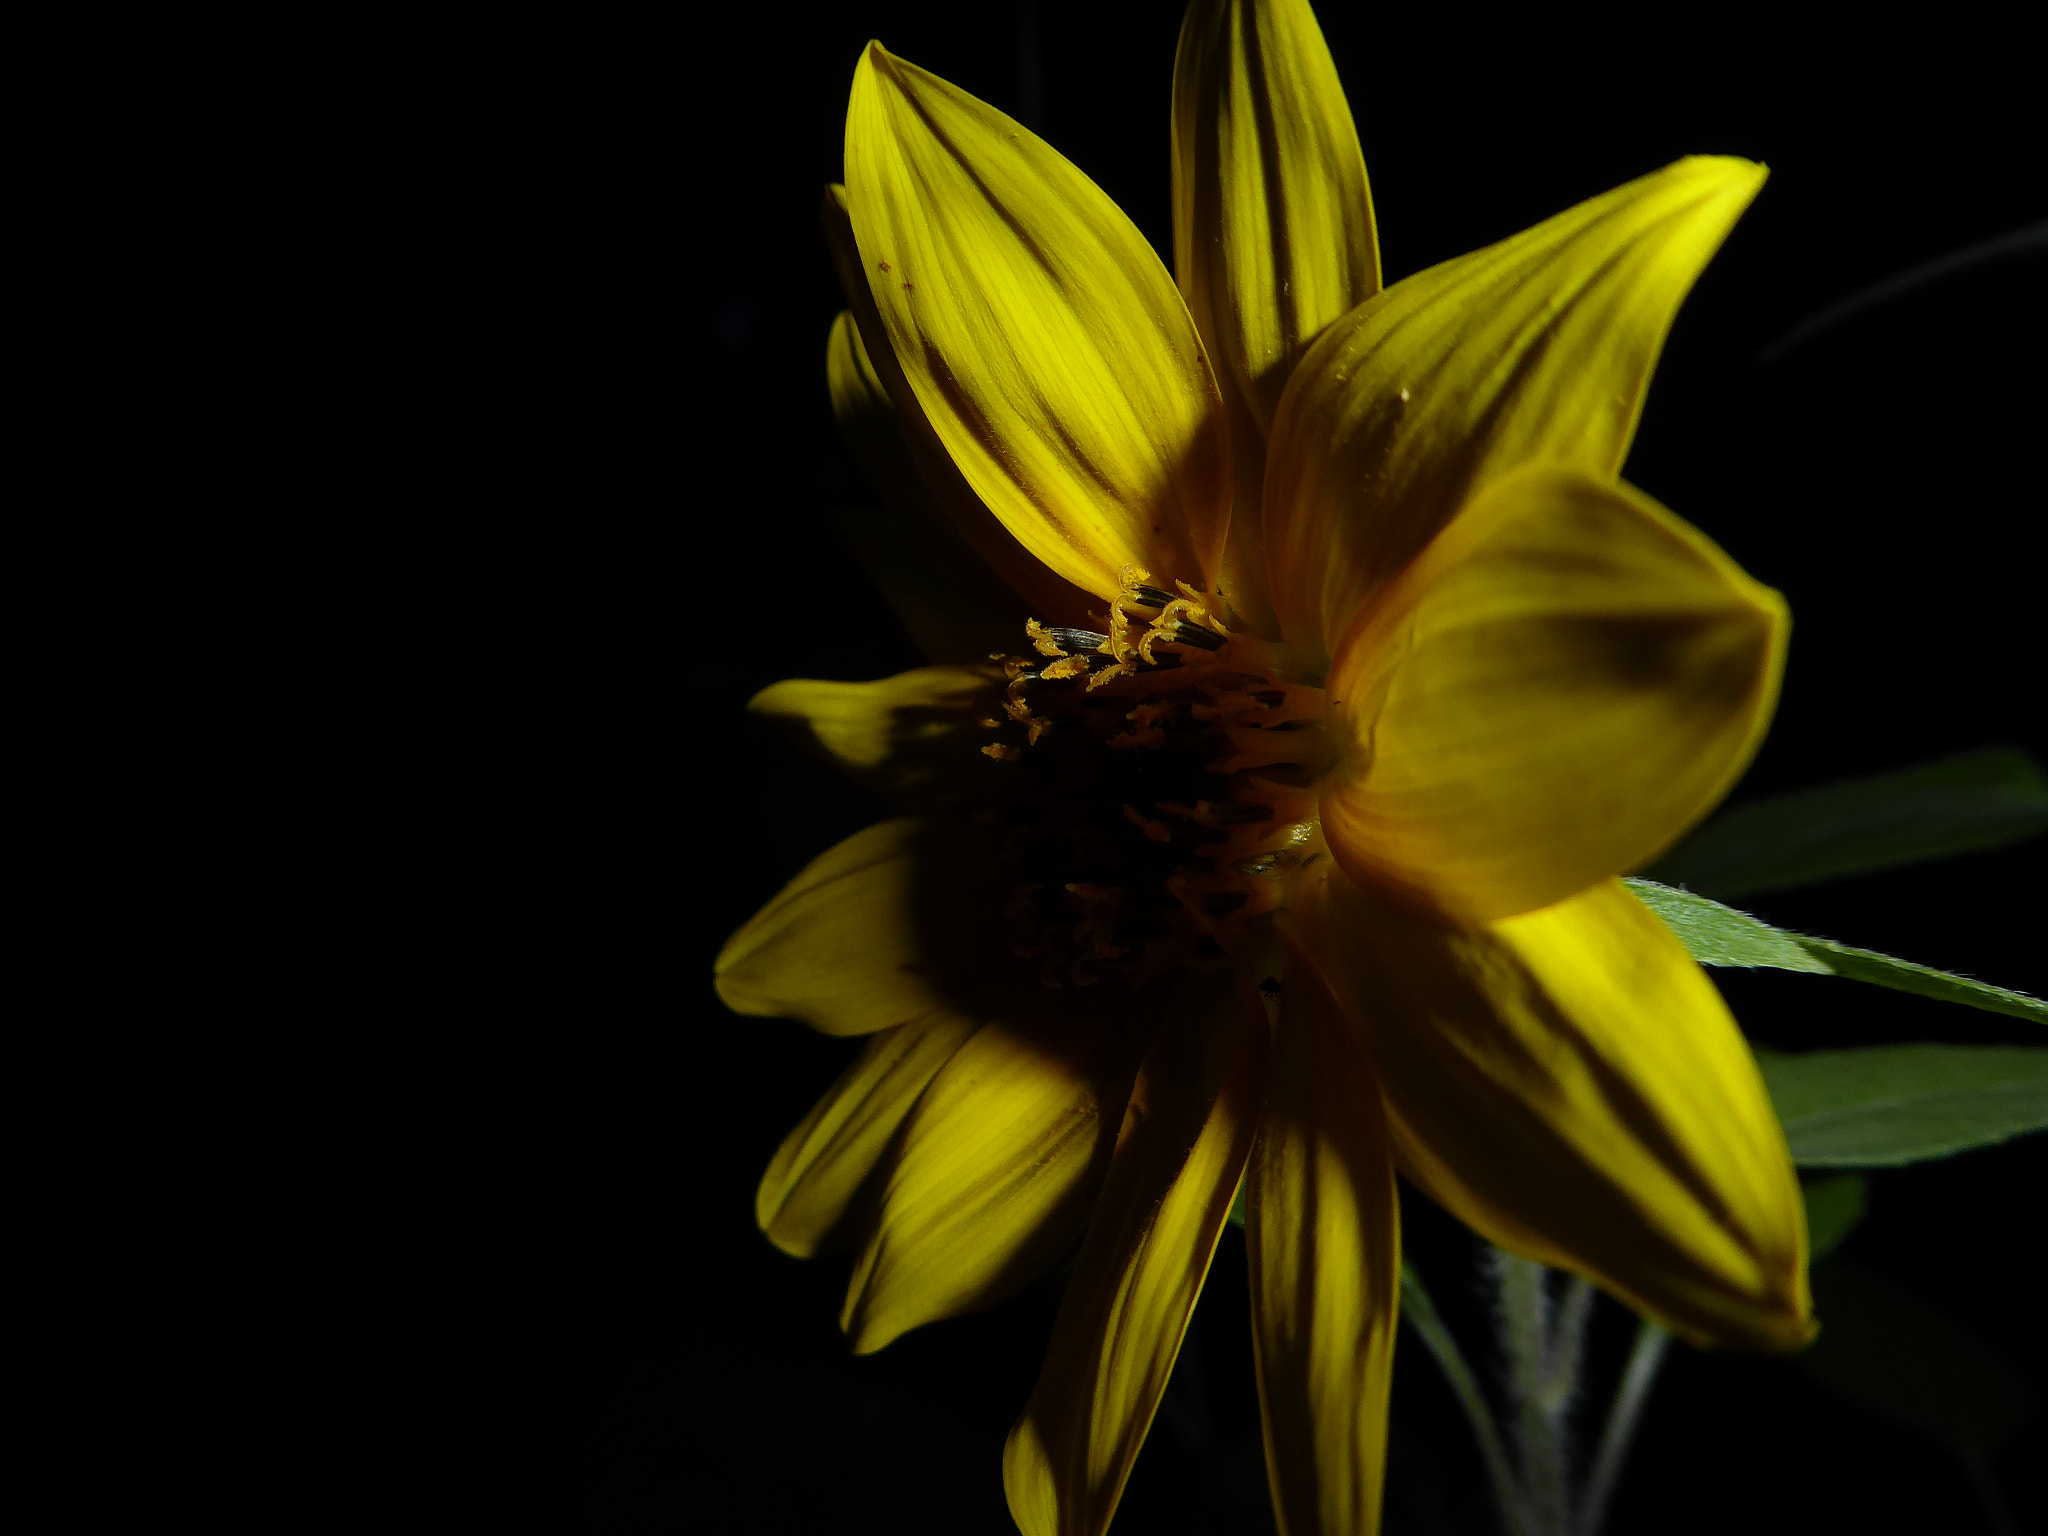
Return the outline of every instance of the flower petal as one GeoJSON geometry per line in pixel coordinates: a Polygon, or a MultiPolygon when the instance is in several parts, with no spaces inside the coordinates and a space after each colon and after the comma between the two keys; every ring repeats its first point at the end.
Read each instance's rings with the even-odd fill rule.
{"type": "Polygon", "coordinates": [[[869,1036],[861,1054],[780,1145],[757,1190],[756,1215],[761,1229],[777,1247],[797,1258],[811,1258],[823,1247],[934,1075],[977,1028],[976,1021],[955,1013],[941,1012],[869,1036]]]}
{"type": "Polygon", "coordinates": [[[1247,1174],[1247,1238],[1255,1345],[1269,1478],[1283,1536],[1367,1536],[1378,1528],[1401,1265],[1396,1193],[1379,1083],[1355,1026],[1343,1018],[1315,971],[1298,965],[1289,972],[1280,1006],[1280,1032],[1265,1116],[1247,1174]]]}
{"type": "Polygon", "coordinates": [[[1025,1536],[1101,1536],[1108,1526],[1168,1378],[1249,1153],[1264,1076],[1265,1024],[1256,1003],[1240,994],[1210,1008],[1169,1017],[1138,1076],[1118,1137],[1110,1169],[1059,1313],[1036,1389],[1005,1450],[1004,1473],[1011,1512],[1025,1536]]]}
{"type": "Polygon", "coordinates": [[[964,1006],[977,978],[994,975],[1003,958],[997,896],[976,883],[988,870],[965,831],[905,817],[864,829],[817,857],[728,941],[716,961],[716,990],[729,1007],[743,1014],[796,1018],[829,1035],[860,1035],[908,1022],[950,1007],[964,1006]]]}
{"type": "MultiPolygon", "coordinates": [[[[935,516],[939,527],[965,542],[982,563],[1023,600],[1030,613],[1050,623],[1085,625],[1094,597],[1055,574],[1011,534],[968,485],[939,438],[898,362],[868,283],[854,235],[844,186],[828,185],[821,209],[822,227],[853,319],[860,352],[891,409],[913,480],[924,493],[918,508],[935,516]]],[[[1014,626],[999,644],[1004,650],[1016,644],[1014,626]]],[[[943,532],[938,535],[941,545],[952,542],[943,532]]]]}
{"type": "MultiPolygon", "coordinates": [[[[832,508],[833,523],[909,635],[931,660],[953,663],[983,662],[993,651],[1014,649],[1029,612],[935,510],[908,449],[897,412],[872,364],[851,313],[843,310],[831,330],[827,350],[827,379],[834,412],[842,436],[881,499],[880,508],[832,508]]],[[[998,525],[994,531],[1022,557],[1023,552],[998,525]]]]}
{"type": "Polygon", "coordinates": [[[1236,487],[1221,587],[1243,626],[1272,637],[1278,633],[1267,599],[1260,511],[1267,433],[1288,375],[1320,330],[1380,289],[1378,252],[1366,172],[1349,108],[1322,33],[1306,0],[1196,0],[1184,20],[1175,66],[1173,112],[1173,190],[1176,275],[1225,398],[1236,487]]]}
{"type": "Polygon", "coordinates": [[[865,273],[891,349],[938,436],[971,488],[1022,544],[1061,577],[1107,600],[1121,591],[1120,568],[1136,562],[1163,578],[1206,581],[1217,564],[1227,527],[1229,470],[1217,389],[1180,295],[1142,236],[1101,190],[1030,131],[971,96],[871,44],[857,70],[849,108],[845,150],[849,209],[865,273]]]}
{"type": "Polygon", "coordinates": [[[1001,786],[1002,768],[977,751],[988,735],[980,720],[1000,713],[1002,674],[985,667],[926,667],[863,684],[792,678],[772,685],[749,701],[748,711],[773,722],[802,747],[832,763],[860,783],[915,808],[970,798],[987,801],[1001,786]]]}
{"type": "Polygon", "coordinates": [[[1307,0],[1199,0],[1187,11],[1175,64],[1173,118],[1174,235],[1177,277],[1219,382],[1246,407],[1262,442],[1290,372],[1321,329],[1380,290],[1378,253],[1369,188],[1352,116],[1327,47],[1307,0]]]}
{"type": "Polygon", "coordinates": [[[1265,547],[1274,605],[1287,641],[1312,663],[1341,637],[1357,607],[1404,566],[1486,481],[1534,460],[1561,461],[1609,478],[1622,466],[1656,358],[1678,304],[1764,179],[1762,167],[1734,159],[1695,156],[1591,200],[1505,241],[1406,278],[1328,328],[1295,371],[1274,422],[1265,495],[1265,547]]]}
{"type": "Polygon", "coordinates": [[[1072,998],[1046,999],[1058,1013],[1053,1020],[987,1024],[950,1058],[918,1102],[895,1152],[871,1236],[855,1265],[841,1321],[857,1353],[877,1351],[909,1329],[952,1315],[989,1306],[1009,1296],[1079,1238],[1108,1160],[1136,1062],[1132,1029],[1118,1027],[1104,1005],[1075,1012],[1072,998]]]}
{"type": "Polygon", "coordinates": [[[1677,839],[1727,792],[1760,743],[1776,698],[1789,619],[1778,595],[1752,581],[1701,534],[1630,487],[1554,466],[1534,466],[1490,485],[1368,609],[1340,646],[1328,686],[1345,758],[1323,800],[1324,830],[1344,870],[1460,922],[1475,923],[1537,909],[1648,860],[1677,839]]]}
{"type": "Polygon", "coordinates": [[[1784,1138],[1754,1060],[1719,995],[1669,931],[1617,881],[1605,882],[1553,907],[1476,928],[1446,928],[1375,897],[1332,870],[1291,912],[1296,940],[1367,1034],[1383,1083],[1400,1171],[1493,1244],[1587,1276],[1692,1342],[1791,1350],[1812,1337],[1803,1207],[1784,1138]]]}

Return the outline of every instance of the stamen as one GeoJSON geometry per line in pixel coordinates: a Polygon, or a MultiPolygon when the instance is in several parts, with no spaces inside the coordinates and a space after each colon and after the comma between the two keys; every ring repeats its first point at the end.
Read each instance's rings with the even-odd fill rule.
{"type": "Polygon", "coordinates": [[[980,749],[991,759],[1032,766],[983,820],[1009,840],[1018,874],[1031,876],[1006,905],[1011,951],[1035,962],[1044,986],[1138,985],[1168,969],[1215,964],[1286,901],[1292,873],[1321,854],[1312,791],[1322,750],[1316,741],[1268,739],[1268,731],[1305,728],[1322,702],[1298,686],[1276,682],[1266,669],[1270,646],[1252,639],[1234,648],[1230,630],[1209,612],[1200,588],[1178,581],[1176,596],[1135,565],[1121,571],[1119,589],[1095,629],[1029,622],[1025,654],[999,657],[1007,683],[999,709],[980,723],[1008,737],[980,749]]]}

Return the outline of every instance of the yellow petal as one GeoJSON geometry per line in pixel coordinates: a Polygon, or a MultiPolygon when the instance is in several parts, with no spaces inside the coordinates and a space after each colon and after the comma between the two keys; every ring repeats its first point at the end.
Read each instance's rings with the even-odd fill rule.
{"type": "Polygon", "coordinates": [[[915,643],[934,661],[956,663],[984,662],[991,652],[1016,650],[1028,611],[952,528],[944,524],[919,478],[892,403],[873,366],[850,312],[842,312],[831,330],[827,351],[827,384],[840,433],[881,499],[879,508],[832,508],[833,524],[915,643]]]}
{"type": "Polygon", "coordinates": [[[869,1036],[861,1054],[780,1146],[757,1190],[756,1213],[761,1230],[783,1251],[800,1258],[813,1257],[829,1238],[930,1080],[977,1027],[973,1019],[943,1011],[869,1036]]]}
{"type": "Polygon", "coordinates": [[[995,897],[975,887],[974,848],[954,830],[905,817],[856,833],[817,858],[728,940],[716,962],[716,990],[729,1007],[743,1014],[796,1018],[829,1035],[859,1035],[918,1019],[960,1003],[971,979],[997,965],[1001,933],[995,897]]]}
{"type": "Polygon", "coordinates": [[[1401,1261],[1393,1164],[1377,1079],[1355,1026],[1341,1016],[1317,973],[1296,965],[1284,982],[1279,1040],[1265,1115],[1247,1174],[1247,1238],[1254,1336],[1268,1469],[1282,1536],[1368,1536],[1378,1528],[1401,1261]]]}
{"type": "Polygon", "coordinates": [[[1024,127],[940,79],[870,45],[856,74],[848,114],[845,155],[849,209],[865,274],[893,354],[938,436],[970,487],[1021,543],[1062,578],[1105,599],[1118,594],[1122,566],[1139,563],[1160,578],[1208,580],[1227,534],[1229,468],[1218,393],[1186,308],[1163,267],[1134,226],[1092,182],[1024,127]]]}
{"type": "Polygon", "coordinates": [[[1010,1510],[1025,1536],[1099,1536],[1106,1530],[1166,1384],[1249,1153],[1264,1074],[1265,1024],[1256,1004],[1241,996],[1168,1019],[1141,1070],[1120,1129],[1109,1172],[1054,1327],[1038,1386],[1006,1446],[1004,1468],[1010,1510]]]}
{"type": "Polygon", "coordinates": [[[1780,597],[1749,579],[1700,533],[1631,488],[1556,466],[1534,466],[1490,485],[1368,609],[1340,646],[1328,686],[1345,758],[1323,800],[1324,830],[1344,870],[1459,922],[1476,923],[1542,907],[1653,858],[1717,803],[1752,757],[1774,708],[1789,621],[1780,597]]]}
{"type": "Polygon", "coordinates": [[[1288,375],[1320,330],[1380,289],[1378,253],[1366,173],[1352,118],[1325,42],[1306,0],[1199,0],[1187,10],[1175,65],[1173,111],[1173,191],[1176,276],[1225,397],[1235,488],[1221,588],[1243,626],[1270,637],[1278,634],[1267,599],[1260,512],[1267,432],[1288,375]]]}
{"type": "Polygon", "coordinates": [[[1107,1162],[1136,1062],[1132,1029],[1117,1027],[1111,1007],[1075,1010],[1072,998],[1047,999],[1055,1019],[985,1025],[947,1061],[910,1115],[894,1153],[870,1240],[856,1262],[841,1322],[858,1353],[878,1350],[912,1327],[994,1304],[1011,1294],[1079,1238],[1107,1162]]]}
{"type": "Polygon", "coordinates": [[[991,738],[980,721],[1000,714],[1002,673],[987,668],[928,667],[861,684],[795,678],[771,685],[749,702],[748,711],[771,721],[800,746],[834,764],[857,781],[913,807],[964,800],[987,800],[1002,789],[1004,768],[979,752],[979,746],[991,738]]]}
{"type": "Polygon", "coordinates": [[[1419,1187],[1496,1245],[1590,1278],[1693,1343],[1793,1349],[1812,1337],[1803,1206],[1782,1133],[1752,1055],[1714,988],[1664,925],[1617,882],[1606,882],[1553,907],[1472,929],[1445,928],[1371,896],[1334,870],[1290,914],[1301,950],[1321,966],[1334,994],[1364,1027],[1380,1072],[1399,1166],[1419,1187]]]}
{"type": "MultiPolygon", "coordinates": [[[[912,504],[941,530],[940,544],[960,540],[1023,601],[1030,613],[1050,623],[1084,625],[1096,599],[1055,574],[1009,532],[968,485],[939,438],[898,362],[865,275],[849,215],[845,187],[830,185],[821,208],[822,227],[852,316],[861,355],[890,407],[915,484],[924,494],[912,504]]],[[[859,401],[854,386],[865,394],[871,387],[866,379],[845,378],[840,386],[853,402],[872,412],[873,400],[859,401]]],[[[1015,628],[992,649],[1011,649],[1015,644],[1015,628]]]]}
{"type": "Polygon", "coordinates": [[[1242,401],[1263,440],[1290,371],[1323,328],[1379,290],[1379,262],[1366,170],[1347,102],[1324,39],[1306,0],[1196,0],[1184,22],[1174,71],[1173,168],[1175,258],[1180,287],[1222,386],[1242,401]]]}
{"type": "Polygon", "coordinates": [[[1690,158],[1591,200],[1510,239],[1402,280],[1328,328],[1296,369],[1273,425],[1265,498],[1265,545],[1274,604],[1287,639],[1309,668],[1340,638],[1356,608],[1415,555],[1484,482],[1531,461],[1560,461],[1609,478],[1621,469],[1658,352],[1679,302],[1763,181],[1763,168],[1738,159],[1690,158]]]}

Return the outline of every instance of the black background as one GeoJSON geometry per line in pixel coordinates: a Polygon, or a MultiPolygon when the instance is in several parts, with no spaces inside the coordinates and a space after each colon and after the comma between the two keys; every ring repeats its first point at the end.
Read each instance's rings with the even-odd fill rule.
{"type": "MultiPolygon", "coordinates": [[[[877,814],[861,795],[750,733],[743,702],[778,677],[876,678],[919,660],[827,528],[826,509],[865,498],[835,439],[823,387],[823,338],[840,304],[814,221],[821,184],[838,177],[845,89],[868,36],[1034,124],[1169,250],[1167,105],[1178,5],[1046,2],[1034,8],[1040,84],[1032,102],[1013,5],[734,6],[693,18],[553,12],[377,38],[327,127],[324,346],[363,371],[341,414],[344,506],[323,529],[378,575],[350,613],[335,750],[356,782],[377,894],[347,929],[362,998],[343,1058],[360,1092],[335,1188],[352,1284],[382,1318],[367,1461],[440,1479],[434,1525],[569,1532],[1004,1531],[1000,1443],[1028,1391],[1057,1293],[1048,1286],[855,1361],[833,1327],[844,1261],[787,1261],[753,1229],[752,1188],[773,1147],[850,1055],[849,1044],[722,1011],[708,982],[721,939],[812,855],[877,814]]],[[[1905,32],[1740,7],[1688,22],[1560,7],[1503,14],[1327,1],[1319,8],[1367,153],[1389,280],[1487,243],[1690,151],[1754,156],[1774,175],[1680,315],[1627,473],[1790,597],[1796,629],[1780,721],[1738,797],[2039,735],[2038,482],[2044,329],[2039,258],[1982,266],[1858,316],[1761,368],[1756,353],[1816,310],[1881,278],[2044,216],[2023,48],[1966,5],[1905,32]]],[[[1617,1506],[1614,1531],[1986,1530],[1946,1452],[1830,1398],[1787,1364],[1675,1352],[1617,1506]]],[[[1974,1326],[2040,1382],[2038,1141],[1878,1176],[1873,1212],[1846,1252],[1974,1326]]],[[[1766,918],[2028,990],[2042,991],[2038,844],[1754,902],[1766,918]]],[[[1118,1532],[1265,1530],[1238,1237],[1227,1234],[1168,1408],[1137,1467],[1118,1532]]],[[[1780,1047],[1938,1039],[2039,1042],[2028,1026],[1821,977],[1716,973],[1748,1029],[1780,1047]]],[[[1475,1458],[1433,1368],[1410,1338],[1400,1360],[1389,1531],[1487,1530],[1475,1458]]],[[[1410,1241],[1457,1327],[1475,1328],[1458,1233],[1414,1198],[1410,1241]]],[[[2044,1509],[2022,1474],[2036,1440],[2000,1463],[2023,1523],[2044,1509]]],[[[1595,1339],[1607,1370],[1624,1334],[1613,1313],[1595,1339]]]]}

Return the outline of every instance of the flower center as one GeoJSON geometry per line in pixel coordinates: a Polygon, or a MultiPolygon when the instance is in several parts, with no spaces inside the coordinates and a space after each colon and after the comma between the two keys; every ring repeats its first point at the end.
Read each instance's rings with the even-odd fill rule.
{"type": "Polygon", "coordinates": [[[1282,904],[1294,873],[1325,853],[1313,785],[1329,765],[1319,689],[1274,680],[1259,641],[1235,637],[1207,610],[1199,590],[1179,582],[1179,596],[1150,585],[1147,572],[1127,567],[1124,588],[1098,631],[1026,625],[1037,656],[1000,657],[1009,678],[1004,718],[981,721],[1004,737],[981,751],[1015,769],[1016,793],[999,816],[1012,841],[1017,880],[1005,905],[1014,954],[1037,959],[1046,986],[1087,985],[1114,974],[1137,984],[1170,969],[1217,965],[1237,941],[1282,904]]]}

